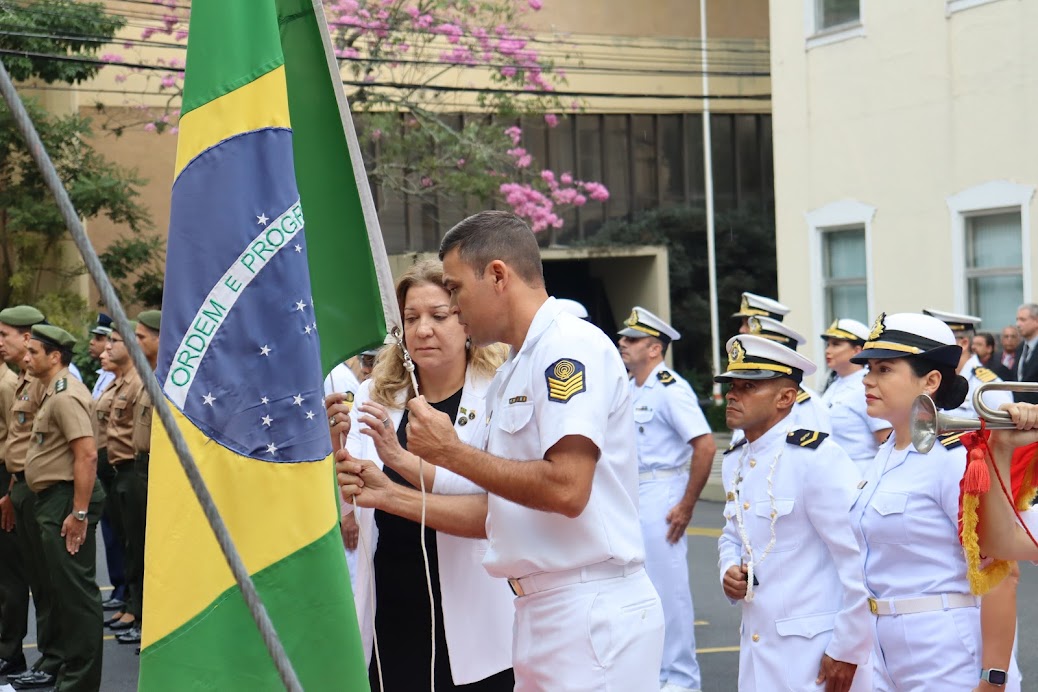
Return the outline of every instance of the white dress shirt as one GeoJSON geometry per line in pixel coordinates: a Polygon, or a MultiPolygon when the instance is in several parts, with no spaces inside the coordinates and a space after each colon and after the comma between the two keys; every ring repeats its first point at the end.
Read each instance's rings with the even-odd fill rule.
{"type": "Polygon", "coordinates": [[[639,472],[680,468],[688,465],[691,457],[690,441],[695,438],[711,433],[694,392],[688,382],[660,362],[639,387],[631,377],[630,384],[633,397],[634,417],[637,433],[639,472]]]}
{"type": "Polygon", "coordinates": [[[845,376],[837,376],[821,396],[822,402],[827,406],[832,424],[832,440],[843,448],[859,468],[872,463],[880,446],[875,440],[875,432],[892,427],[888,421],[868,416],[863,380],[867,370],[861,368],[845,376]]]}

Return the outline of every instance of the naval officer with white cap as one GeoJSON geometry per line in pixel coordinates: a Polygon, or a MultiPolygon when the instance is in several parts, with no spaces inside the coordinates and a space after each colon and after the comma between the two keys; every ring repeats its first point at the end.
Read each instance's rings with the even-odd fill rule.
{"type": "MultiPolygon", "coordinates": [[[[971,351],[972,339],[981,321],[980,317],[953,313],[925,308],[922,313],[940,319],[952,330],[957,344],[963,349],[956,373],[966,379],[969,388],[967,396],[960,406],[947,412],[949,415],[973,418],[978,417],[973,405],[974,393],[981,384],[1002,381],[994,371],[982,366],[978,357],[971,351]]],[[[997,410],[1003,404],[1009,404],[1013,402],[1012,392],[1000,391],[992,391],[984,394],[984,403],[991,408],[997,410]]]]}
{"type": "Polygon", "coordinates": [[[868,415],[863,380],[866,373],[864,366],[850,360],[861,351],[871,330],[862,323],[852,319],[836,319],[820,336],[826,341],[825,354],[826,365],[835,376],[821,396],[822,403],[828,408],[832,425],[833,440],[845,450],[861,471],[874,461],[880,444],[889,436],[891,429],[889,422],[868,415]]]}
{"type": "Polygon", "coordinates": [[[665,619],[664,651],[660,671],[660,683],[664,692],[692,692],[701,689],[701,675],[695,652],[694,611],[688,572],[686,530],[699,497],[710,473],[716,448],[711,431],[699,406],[697,396],[685,379],[666,366],[664,356],[670,342],[680,339],[680,333],[653,313],[639,306],[635,307],[619,333],[620,354],[630,374],[638,450],[639,490],[639,516],[646,549],[646,570],[662,601],[665,619]]]}
{"type": "Polygon", "coordinates": [[[822,689],[835,692],[871,690],[872,619],[868,610],[859,541],[849,511],[857,495],[858,471],[845,452],[822,432],[797,428],[790,418],[803,376],[815,372],[815,365],[793,350],[759,336],[741,335],[728,340],[728,370],[714,379],[731,385],[726,395],[726,421],[729,427],[742,430],[746,436],[726,453],[721,474],[726,492],[725,523],[719,542],[721,584],[727,598],[742,605],[739,677],[739,691],[822,689]]]}
{"type": "Polygon", "coordinates": [[[740,309],[731,316],[740,319],[739,333],[749,333],[748,317],[766,317],[781,323],[790,311],[789,307],[773,299],[748,292],[743,292],[741,296],[740,309]]]}

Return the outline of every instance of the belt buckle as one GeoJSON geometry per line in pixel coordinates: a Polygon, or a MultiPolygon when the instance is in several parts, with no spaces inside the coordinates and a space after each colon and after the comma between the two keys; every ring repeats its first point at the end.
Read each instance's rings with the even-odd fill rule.
{"type": "Polygon", "coordinates": [[[878,602],[875,598],[869,597],[868,601],[870,612],[874,615],[878,615],[878,602]]]}
{"type": "Polygon", "coordinates": [[[515,596],[520,597],[524,596],[525,594],[519,579],[515,578],[508,578],[508,583],[512,591],[515,596]]]}

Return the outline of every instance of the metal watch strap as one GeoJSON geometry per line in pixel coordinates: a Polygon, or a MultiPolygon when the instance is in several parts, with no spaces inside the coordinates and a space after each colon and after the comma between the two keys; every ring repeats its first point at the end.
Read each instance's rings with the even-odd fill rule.
{"type": "Polygon", "coordinates": [[[88,517],[88,510],[75,511],[75,509],[72,513],[74,518],[80,521],[86,521],[88,517]]]}

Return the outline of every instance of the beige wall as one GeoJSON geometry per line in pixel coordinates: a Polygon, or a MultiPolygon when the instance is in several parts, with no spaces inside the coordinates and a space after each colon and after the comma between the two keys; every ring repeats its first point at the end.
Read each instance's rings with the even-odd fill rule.
{"type": "MultiPolygon", "coordinates": [[[[962,245],[953,243],[957,215],[949,211],[949,197],[989,182],[993,187],[1038,185],[1038,145],[1032,127],[1038,112],[1038,45],[1027,30],[1038,22],[1038,3],[1000,0],[956,11],[958,4],[941,2],[864,2],[863,36],[805,49],[808,2],[771,1],[771,26],[776,212],[780,300],[792,306],[791,325],[814,335],[823,327],[817,260],[808,213],[848,199],[876,208],[869,227],[870,313],[916,311],[928,306],[963,312],[967,306],[961,267],[962,245]]],[[[1032,196],[1024,208],[1024,290],[1028,299],[1035,297],[1027,276],[1035,254],[1030,245],[1036,199],[1032,196]]],[[[810,339],[808,346],[819,361],[821,340],[810,339]]],[[[980,205],[999,196],[979,189],[980,205]]],[[[982,325],[997,331],[1003,325],[982,325]]]]}

